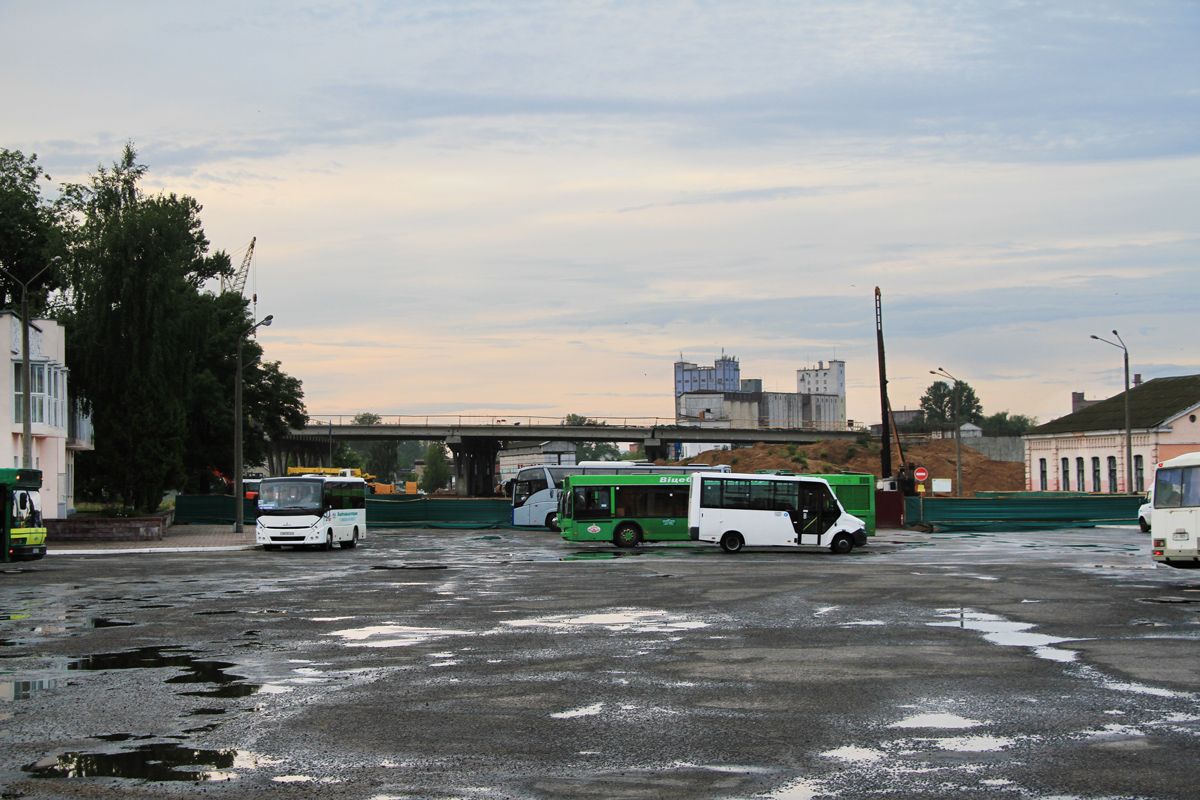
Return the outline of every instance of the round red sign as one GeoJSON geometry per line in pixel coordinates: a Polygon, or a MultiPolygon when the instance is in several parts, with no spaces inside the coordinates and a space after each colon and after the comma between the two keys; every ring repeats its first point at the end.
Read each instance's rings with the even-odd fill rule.
{"type": "Polygon", "coordinates": [[[914,477],[917,482],[922,482],[928,479],[929,475],[928,470],[922,467],[919,467],[914,470],[914,477]]]}

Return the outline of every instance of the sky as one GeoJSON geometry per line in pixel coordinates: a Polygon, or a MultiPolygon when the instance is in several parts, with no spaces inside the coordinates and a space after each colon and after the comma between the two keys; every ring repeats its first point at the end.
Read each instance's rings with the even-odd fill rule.
{"type": "Polygon", "coordinates": [[[938,367],[973,385],[985,409],[1049,420],[1070,412],[1071,391],[1104,398],[1123,389],[1122,352],[1089,337],[1119,331],[1142,378],[1200,373],[1200,4],[1193,2],[900,2],[346,2],[0,2],[0,147],[34,154],[55,183],[84,180],[131,141],[147,169],[146,189],[194,196],[212,247],[235,255],[257,236],[248,290],[275,323],[259,332],[266,355],[302,381],[310,414],[452,415],[522,417],[671,418],[673,362],[711,363],[724,352],[769,390],[796,392],[796,370],[835,358],[847,362],[848,417],[868,423],[880,420],[873,288],[880,286],[892,407],[915,408],[938,367]]]}

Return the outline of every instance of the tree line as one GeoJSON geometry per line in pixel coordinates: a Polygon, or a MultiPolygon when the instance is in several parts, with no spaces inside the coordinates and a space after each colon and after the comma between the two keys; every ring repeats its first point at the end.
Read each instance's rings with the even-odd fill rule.
{"type": "MultiPolygon", "coordinates": [[[[234,386],[236,342],[254,323],[248,301],[239,294],[213,292],[212,283],[234,273],[228,253],[211,249],[200,220],[201,205],[193,198],[169,193],[148,194],[141,186],[147,169],[130,143],[110,169],[102,166],[82,184],[62,184],[53,200],[42,195],[42,187],[51,181],[34,156],[0,148],[0,266],[29,285],[31,315],[53,318],[65,327],[69,392],[92,421],[96,450],[76,453],[76,496],[81,499],[120,503],[146,512],[156,509],[168,489],[208,491],[214,475],[233,477],[234,386]]],[[[262,362],[262,347],[251,337],[243,342],[243,407],[244,459],[247,464],[264,463],[270,440],[308,422],[301,382],[283,372],[279,361],[262,362]]],[[[4,274],[0,279],[4,308],[20,308],[21,285],[4,274]]]]}
{"type": "Polygon", "coordinates": [[[905,432],[921,432],[954,427],[957,401],[957,415],[960,425],[970,422],[979,426],[987,433],[1002,436],[1019,436],[1038,424],[1036,418],[1020,415],[1011,415],[1007,410],[984,416],[982,404],[973,388],[966,381],[959,381],[952,385],[944,381],[934,381],[920,398],[919,412],[913,420],[898,427],[905,432]]]}

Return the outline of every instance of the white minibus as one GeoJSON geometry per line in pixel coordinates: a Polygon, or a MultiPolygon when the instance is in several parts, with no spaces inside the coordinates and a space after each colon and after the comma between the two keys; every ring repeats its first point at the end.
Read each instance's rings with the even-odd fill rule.
{"type": "Polygon", "coordinates": [[[1157,468],[1152,492],[1153,504],[1151,515],[1152,560],[1179,568],[1200,568],[1200,453],[1189,453],[1160,463],[1157,468]]]}
{"type": "Polygon", "coordinates": [[[360,477],[315,475],[308,475],[263,479],[259,487],[256,543],[262,545],[264,550],[277,550],[284,545],[331,550],[336,542],[343,548],[353,548],[364,537],[366,530],[366,482],[360,477]]]}
{"type": "Polygon", "coordinates": [[[810,477],[700,473],[691,476],[688,523],[690,539],[701,543],[719,544],[726,552],[737,553],[746,546],[827,547],[836,554],[849,553],[854,547],[866,545],[866,522],[845,512],[826,480],[810,477]]]}

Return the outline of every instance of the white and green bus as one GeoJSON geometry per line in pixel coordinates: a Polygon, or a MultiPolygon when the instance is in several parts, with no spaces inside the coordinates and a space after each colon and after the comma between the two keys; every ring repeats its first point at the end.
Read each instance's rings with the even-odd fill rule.
{"type": "Polygon", "coordinates": [[[680,466],[657,466],[653,464],[626,462],[585,461],[574,465],[538,465],[521,468],[510,484],[508,492],[512,501],[511,523],[516,526],[543,526],[553,531],[561,531],[558,521],[559,502],[564,479],[572,476],[669,474],[685,475],[701,471],[730,471],[727,465],[712,466],[700,464],[680,466]]]}
{"type": "Polygon", "coordinates": [[[343,548],[354,548],[366,533],[366,506],[367,484],[361,477],[309,475],[262,479],[259,487],[256,541],[265,550],[279,550],[282,546],[303,547],[331,550],[336,543],[343,548]]]}
{"type": "Polygon", "coordinates": [[[845,554],[867,542],[866,524],[863,520],[846,512],[827,481],[817,477],[701,473],[691,476],[688,525],[690,539],[702,543],[718,544],[728,553],[740,552],[744,546],[827,547],[834,553],[845,554]]]}
{"type": "Polygon", "coordinates": [[[688,541],[687,521],[690,474],[635,474],[631,475],[578,475],[565,477],[559,500],[558,525],[564,540],[571,542],[592,541],[610,542],[618,548],[635,547],[643,542],[688,541]]]}

